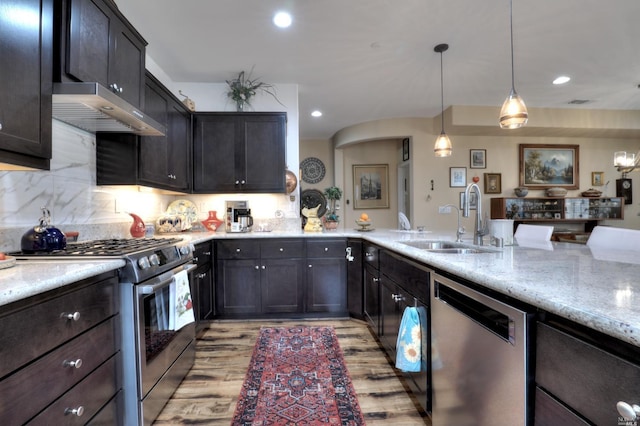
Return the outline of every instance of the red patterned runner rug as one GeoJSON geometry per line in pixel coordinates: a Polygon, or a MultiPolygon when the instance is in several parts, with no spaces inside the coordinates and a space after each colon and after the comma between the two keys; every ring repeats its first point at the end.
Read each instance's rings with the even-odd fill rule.
{"type": "Polygon", "coordinates": [[[247,374],[245,378],[236,408],[232,425],[260,426],[273,425],[361,425],[365,424],[349,374],[333,327],[284,327],[282,328],[263,328],[258,336],[247,374]]]}

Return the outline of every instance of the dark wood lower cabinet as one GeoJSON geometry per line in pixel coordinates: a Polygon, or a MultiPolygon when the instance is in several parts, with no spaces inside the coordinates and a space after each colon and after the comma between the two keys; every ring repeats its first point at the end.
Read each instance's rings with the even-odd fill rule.
{"type": "Polygon", "coordinates": [[[348,238],[346,252],[347,260],[347,305],[349,316],[359,319],[364,319],[364,306],[363,269],[362,241],[360,239],[348,238]]]}
{"type": "Polygon", "coordinates": [[[216,318],[270,317],[315,314],[332,316],[347,315],[347,270],[345,254],[346,239],[320,239],[313,241],[306,239],[275,239],[244,239],[216,241],[216,318]]]}
{"type": "Polygon", "coordinates": [[[209,322],[214,318],[214,291],[213,258],[213,243],[209,241],[195,246],[194,255],[194,262],[198,267],[192,272],[191,284],[192,298],[195,307],[196,327],[196,336],[200,337],[208,327],[209,322]]]}

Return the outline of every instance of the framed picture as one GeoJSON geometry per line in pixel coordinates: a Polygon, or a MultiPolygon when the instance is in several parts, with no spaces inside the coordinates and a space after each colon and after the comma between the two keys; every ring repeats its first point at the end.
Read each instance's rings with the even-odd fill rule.
{"type": "Polygon", "coordinates": [[[592,186],[603,186],[604,184],[604,172],[592,172],[592,176],[591,183],[592,181],[592,186]]]}
{"type": "MultiPolygon", "coordinates": [[[[470,203],[469,207],[472,211],[477,209],[477,194],[473,191],[471,192],[470,193],[470,203]]],[[[461,211],[464,207],[465,199],[465,192],[460,192],[460,207],[461,211]]]]}
{"type": "Polygon", "coordinates": [[[375,164],[373,165],[353,165],[354,209],[389,208],[388,164],[375,164]]]}
{"type": "Polygon", "coordinates": [[[562,187],[566,189],[578,189],[579,185],[579,145],[562,145],[520,144],[520,156],[519,160],[520,180],[520,186],[524,186],[537,189],[545,189],[553,187],[562,187]]]}
{"type": "Polygon", "coordinates": [[[450,187],[466,187],[466,167],[450,167],[450,187]]]}
{"type": "Polygon", "coordinates": [[[482,169],[486,168],[486,149],[470,149],[470,168],[475,169],[482,169]]]}
{"type": "Polygon", "coordinates": [[[497,194],[501,193],[501,173],[484,173],[484,192],[488,194],[497,194]]]}
{"type": "Polygon", "coordinates": [[[403,161],[408,161],[410,157],[409,150],[409,143],[410,139],[408,138],[404,138],[402,142],[402,151],[403,161]]]}

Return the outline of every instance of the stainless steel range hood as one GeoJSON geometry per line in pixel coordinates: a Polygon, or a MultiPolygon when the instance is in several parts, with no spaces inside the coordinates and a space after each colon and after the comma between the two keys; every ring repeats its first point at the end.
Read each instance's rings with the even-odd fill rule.
{"type": "Polygon", "coordinates": [[[54,118],[93,133],[98,132],[106,132],[129,133],[146,136],[164,136],[166,131],[164,126],[143,113],[99,83],[68,82],[63,83],[54,83],[53,92],[53,110],[52,114],[54,118]]]}

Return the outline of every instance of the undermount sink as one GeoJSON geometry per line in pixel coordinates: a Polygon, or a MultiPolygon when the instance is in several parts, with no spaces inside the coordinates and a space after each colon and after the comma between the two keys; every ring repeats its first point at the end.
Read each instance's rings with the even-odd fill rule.
{"type": "Polygon", "coordinates": [[[475,246],[449,241],[419,240],[412,241],[400,241],[400,243],[419,249],[435,253],[464,254],[491,253],[495,253],[497,250],[475,246]]]}

